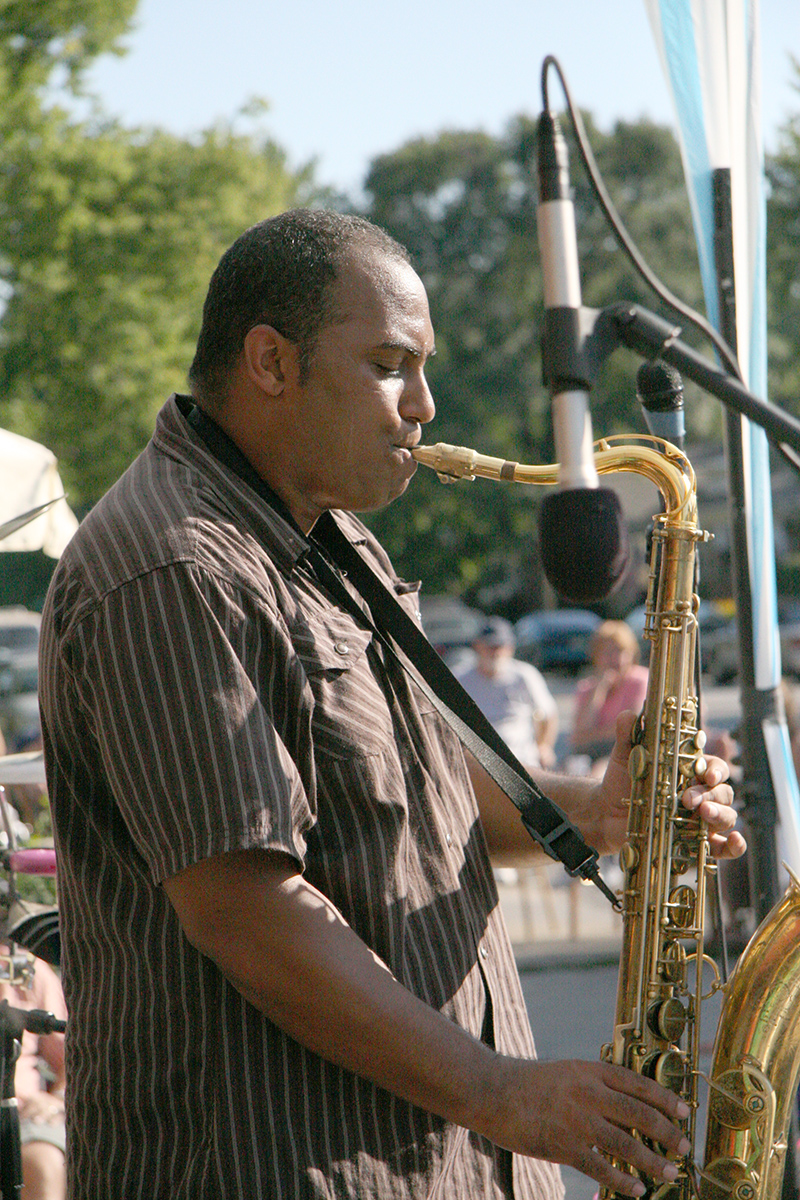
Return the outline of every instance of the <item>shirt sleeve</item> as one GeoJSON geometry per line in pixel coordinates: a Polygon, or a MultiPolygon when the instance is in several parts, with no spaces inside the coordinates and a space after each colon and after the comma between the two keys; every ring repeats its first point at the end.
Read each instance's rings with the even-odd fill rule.
{"type": "Polygon", "coordinates": [[[92,616],[83,621],[71,657],[102,760],[102,774],[110,783],[113,799],[156,883],[207,857],[253,847],[279,850],[303,862],[306,832],[315,816],[296,767],[297,745],[294,758],[276,724],[275,705],[300,713],[303,678],[278,631],[278,624],[251,598],[185,563],[146,573],[112,592],[92,616]]]}

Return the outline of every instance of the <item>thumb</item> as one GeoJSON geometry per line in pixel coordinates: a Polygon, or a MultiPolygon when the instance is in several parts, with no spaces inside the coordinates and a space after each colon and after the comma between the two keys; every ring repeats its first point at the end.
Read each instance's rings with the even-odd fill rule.
{"type": "Polygon", "coordinates": [[[631,710],[625,710],[616,717],[615,732],[616,741],[612,753],[612,757],[627,764],[632,744],[634,726],[638,718],[636,713],[631,710]]]}

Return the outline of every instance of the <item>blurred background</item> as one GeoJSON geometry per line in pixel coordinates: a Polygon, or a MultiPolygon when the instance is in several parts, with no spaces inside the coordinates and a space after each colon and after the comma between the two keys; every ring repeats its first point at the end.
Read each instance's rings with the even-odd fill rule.
{"type": "MultiPolygon", "coordinates": [[[[554,459],[549,398],[541,380],[542,283],[536,230],[535,125],[541,106],[538,77],[545,54],[558,56],[584,119],[605,186],[648,264],[685,303],[704,310],[696,244],[667,91],[641,0],[565,0],[555,7],[500,0],[489,11],[470,2],[407,0],[401,7],[357,0],[329,6],[313,0],[278,5],[248,0],[6,0],[0,11],[0,429],[33,441],[56,460],[72,514],[82,517],[144,446],[166,395],[184,389],[208,279],[224,249],[246,226],[295,205],[329,206],[369,216],[407,245],[428,290],[438,348],[428,373],[438,412],[429,437],[526,463],[554,459]]],[[[571,771],[592,769],[573,744],[577,690],[594,673],[593,640],[604,621],[623,622],[647,663],[644,629],[645,545],[659,496],[642,480],[612,476],[629,528],[632,562],[618,592],[590,610],[562,605],[543,578],[535,535],[540,497],[536,490],[481,481],[443,489],[431,471],[419,471],[403,501],[367,518],[405,577],[422,581],[422,621],[431,642],[459,674],[475,665],[475,640],[489,617],[504,618],[513,630],[516,658],[540,671],[558,710],[554,765],[571,771]]],[[[497,882],[544,1056],[596,1055],[611,1029],[620,922],[600,894],[547,861],[534,867],[497,863],[497,882]]],[[[768,223],[769,399],[800,417],[800,25],[787,19],[785,0],[762,0],[760,25],[768,223]]],[[[736,771],[739,700],[727,485],[718,402],[686,384],[687,452],[697,472],[701,525],[715,536],[702,549],[700,623],[705,725],[736,771]]],[[[13,753],[38,750],[37,663],[39,616],[59,546],[0,540],[0,746],[13,753]]],[[[781,459],[771,463],[779,617],[787,718],[795,731],[800,671],[800,525],[796,477],[781,459]]],[[[660,310],[617,246],[572,155],[584,304],[598,308],[623,298],[660,310]]],[[[645,431],[634,383],[638,359],[622,350],[606,363],[591,396],[595,437],[645,431]]],[[[26,837],[46,842],[50,834],[45,789],[35,780],[5,789],[26,837]]],[[[750,928],[733,880],[728,886],[726,916],[735,950],[750,928]]],[[[5,469],[0,524],[22,514],[30,502],[12,494],[5,469]]],[[[570,1177],[570,1200],[592,1196],[590,1181],[570,1177]]],[[[618,869],[608,860],[602,870],[613,887],[618,869]]],[[[709,353],[688,329],[685,340],[709,353]]]]}
{"type": "MultiPolygon", "coordinates": [[[[692,225],[668,96],[642,0],[606,6],[571,0],[550,10],[513,0],[499,0],[489,22],[476,4],[408,2],[401,12],[355,0],[333,8],[307,0],[281,7],[239,0],[8,0],[0,20],[0,427],[52,453],[72,512],[81,518],[142,448],[165,396],[184,387],[208,279],[223,249],[249,224],[292,205],[328,205],[370,216],[407,245],[429,291],[438,351],[428,370],[438,412],[429,437],[532,463],[553,461],[549,398],[541,380],[542,287],[535,217],[534,129],[541,106],[538,77],[545,54],[557,54],[584,117],[603,180],[646,261],[684,301],[702,310],[702,292],[692,225]]],[[[620,493],[634,554],[621,588],[590,612],[562,605],[542,576],[536,539],[539,490],[480,481],[443,489],[431,471],[419,471],[403,501],[367,518],[407,578],[422,580],[422,616],[430,638],[456,670],[469,668],[476,625],[491,614],[513,625],[517,657],[542,671],[560,708],[556,760],[569,758],[575,684],[590,671],[590,640],[602,620],[624,620],[642,642],[646,538],[659,502],[655,489],[638,478],[612,475],[609,485],[620,493]]],[[[768,200],[769,399],[800,415],[800,271],[796,251],[800,212],[800,35],[778,0],[763,0],[759,23],[768,200]]],[[[687,451],[697,471],[701,525],[715,535],[702,550],[700,619],[705,682],[722,700],[710,719],[735,735],[737,650],[721,411],[718,402],[686,383],[687,451]]],[[[0,545],[0,730],[10,751],[35,746],[38,617],[58,550],[5,542],[0,545]]],[[[659,309],[613,239],[574,154],[572,174],[585,304],[598,308],[623,297],[659,309]]],[[[772,464],[781,646],[789,698],[800,672],[800,530],[796,478],[782,459],[772,464]]],[[[621,350],[606,363],[591,396],[595,436],[645,431],[634,383],[638,359],[621,350]]]]}

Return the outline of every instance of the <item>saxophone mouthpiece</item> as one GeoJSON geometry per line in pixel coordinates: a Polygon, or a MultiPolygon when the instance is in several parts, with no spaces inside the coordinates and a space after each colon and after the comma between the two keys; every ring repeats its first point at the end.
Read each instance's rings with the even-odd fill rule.
{"type": "Polygon", "coordinates": [[[469,447],[455,446],[444,443],[438,443],[433,446],[418,446],[411,450],[412,457],[418,462],[436,471],[442,481],[465,478],[473,479],[478,475],[488,478],[511,481],[515,480],[518,463],[478,453],[469,447]]]}

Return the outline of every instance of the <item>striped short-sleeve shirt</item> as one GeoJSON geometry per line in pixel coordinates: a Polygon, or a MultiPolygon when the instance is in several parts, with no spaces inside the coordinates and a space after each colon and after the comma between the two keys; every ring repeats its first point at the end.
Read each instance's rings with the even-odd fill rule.
{"type": "MultiPolygon", "coordinates": [[[[172,397],[161,411],[151,444],[82,524],[58,565],[44,611],[40,687],[49,792],[57,842],[65,992],[70,1016],[67,1039],[69,1195],[74,1200],[404,1200],[518,1197],[556,1200],[562,1191],[555,1167],[515,1158],[307,1051],[249,1004],[185,937],[160,883],[209,856],[257,846],[289,854],[407,988],[476,1036],[488,1037],[503,1054],[533,1056],[533,1042],[459,743],[397,663],[384,657],[367,624],[338,606],[307,567],[305,538],[206,448],[186,419],[184,398],[172,397]]],[[[339,524],[413,613],[415,593],[398,580],[381,548],[354,517],[337,513],[339,524]]]]}

